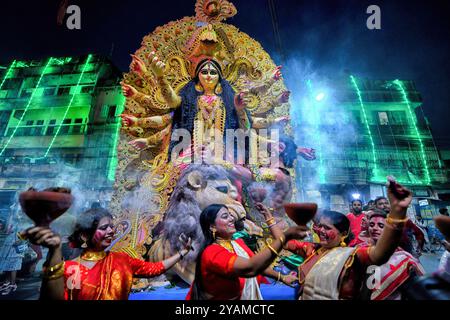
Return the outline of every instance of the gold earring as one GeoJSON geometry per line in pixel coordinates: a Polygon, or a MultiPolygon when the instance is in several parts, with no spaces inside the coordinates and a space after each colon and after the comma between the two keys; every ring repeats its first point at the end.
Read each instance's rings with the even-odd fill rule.
{"type": "Polygon", "coordinates": [[[216,239],[216,229],[214,228],[210,231],[212,231],[212,235],[214,240],[216,239]]]}
{"type": "Polygon", "coordinates": [[[86,249],[88,247],[87,242],[86,240],[82,240],[84,241],[82,245],[81,244],[81,248],[86,249]]]}
{"type": "Polygon", "coordinates": [[[215,92],[217,95],[222,93],[223,90],[221,85],[220,82],[219,82],[216,87],[215,90],[215,92]]]}
{"type": "Polygon", "coordinates": [[[344,240],[345,240],[347,236],[345,236],[341,238],[340,246],[342,247],[346,247],[347,245],[344,240]]]}
{"type": "Polygon", "coordinates": [[[202,93],[204,92],[204,90],[200,83],[196,83],[198,84],[195,84],[195,88],[197,92],[202,93]]]}

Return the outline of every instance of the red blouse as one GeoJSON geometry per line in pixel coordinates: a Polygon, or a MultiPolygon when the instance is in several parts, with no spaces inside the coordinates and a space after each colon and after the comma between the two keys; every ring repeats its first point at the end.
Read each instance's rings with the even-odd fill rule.
{"type": "MultiPolygon", "coordinates": [[[[232,253],[218,244],[210,244],[203,252],[201,262],[202,285],[208,296],[211,296],[211,300],[236,300],[240,299],[245,283],[245,278],[238,277],[233,270],[234,263],[238,256],[236,253],[232,253]]],[[[247,247],[242,239],[237,239],[236,241],[247,253],[251,257],[255,254],[247,247]]],[[[263,276],[258,276],[258,283],[267,283],[267,280],[263,276]]],[[[192,286],[188,294],[185,300],[191,300],[191,296],[192,286]]]]}
{"type": "Polygon", "coordinates": [[[75,260],[65,262],[64,270],[65,290],[65,300],[127,300],[132,286],[133,277],[154,277],[160,275],[166,271],[162,262],[153,263],[133,258],[124,253],[109,252],[106,257],[99,261],[90,269],[79,263],[75,260]]]}

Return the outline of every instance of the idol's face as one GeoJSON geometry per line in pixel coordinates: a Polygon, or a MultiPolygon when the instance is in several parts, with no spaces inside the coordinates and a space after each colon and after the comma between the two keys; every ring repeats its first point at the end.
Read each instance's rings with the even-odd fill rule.
{"type": "Polygon", "coordinates": [[[200,70],[200,71],[198,75],[199,80],[203,88],[215,88],[219,81],[219,73],[215,66],[214,66],[211,62],[204,65],[200,70]]]}
{"type": "Polygon", "coordinates": [[[377,243],[383,231],[385,224],[385,217],[376,216],[370,219],[368,229],[369,235],[374,242],[377,243]]]}
{"type": "Polygon", "coordinates": [[[235,217],[231,214],[227,208],[222,208],[217,214],[214,225],[216,232],[216,237],[218,237],[224,239],[231,239],[232,235],[236,232],[235,221],[235,217]]]}
{"type": "Polygon", "coordinates": [[[109,217],[105,217],[100,220],[97,228],[93,236],[91,241],[93,246],[95,250],[103,250],[110,246],[114,238],[114,226],[112,223],[111,219],[109,217]]]}
{"type": "Polygon", "coordinates": [[[320,239],[320,245],[325,248],[333,248],[339,246],[342,236],[338,229],[331,223],[330,219],[324,217],[319,219],[319,223],[314,226],[314,230],[318,235],[320,239]]]}

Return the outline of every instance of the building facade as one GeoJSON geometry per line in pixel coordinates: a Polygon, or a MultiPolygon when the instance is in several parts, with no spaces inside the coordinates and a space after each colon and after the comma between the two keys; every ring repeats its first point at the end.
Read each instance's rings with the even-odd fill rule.
{"type": "Polygon", "coordinates": [[[448,184],[449,177],[434,141],[428,121],[423,115],[422,98],[413,81],[359,79],[353,76],[333,82],[332,99],[318,101],[323,96],[312,89],[306,104],[306,112],[311,108],[310,114],[303,114],[305,126],[301,131],[307,145],[315,148],[318,159],[313,162],[299,162],[303,190],[303,199],[319,199],[323,206],[345,213],[349,211],[349,202],[354,198],[360,198],[364,202],[386,194],[386,176],[393,176],[401,183],[409,187],[414,193],[412,213],[420,214],[420,212],[438,214],[439,200],[436,191],[448,184]]]}
{"type": "Polygon", "coordinates": [[[119,116],[123,110],[125,100],[121,93],[121,74],[106,57],[91,54],[86,56],[57,58],[52,57],[38,61],[14,61],[0,72],[0,208],[5,216],[10,206],[17,201],[17,193],[31,187],[40,187],[60,185],[70,186],[75,183],[87,195],[83,202],[106,201],[111,192],[116,164],[116,149],[120,125],[119,116]]]}

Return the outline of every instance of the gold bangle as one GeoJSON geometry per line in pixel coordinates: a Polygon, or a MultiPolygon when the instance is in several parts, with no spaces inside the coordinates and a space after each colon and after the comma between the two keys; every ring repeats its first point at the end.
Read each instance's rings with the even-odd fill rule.
{"type": "Polygon", "coordinates": [[[269,244],[267,244],[267,247],[277,256],[279,256],[278,252],[269,244]]]}
{"type": "Polygon", "coordinates": [[[278,272],[277,282],[279,282],[281,277],[281,272],[278,272]]]}
{"type": "Polygon", "coordinates": [[[397,219],[391,218],[389,214],[388,214],[386,218],[386,222],[390,224],[398,224],[407,222],[409,219],[410,218],[406,217],[403,219],[397,219]]]}
{"type": "Polygon", "coordinates": [[[272,217],[267,219],[266,218],[266,222],[268,225],[271,224],[275,223],[275,219],[272,217]]]}
{"type": "Polygon", "coordinates": [[[280,243],[281,241],[282,246],[284,246],[285,242],[284,236],[283,235],[279,237],[280,243]]]}
{"type": "Polygon", "coordinates": [[[64,274],[64,267],[65,263],[63,260],[62,262],[58,264],[51,267],[45,268],[43,272],[43,277],[48,280],[53,280],[62,277],[64,274]]]}
{"type": "Polygon", "coordinates": [[[28,239],[24,236],[22,236],[20,232],[16,232],[18,233],[16,234],[18,239],[22,241],[26,241],[28,239]]]}

